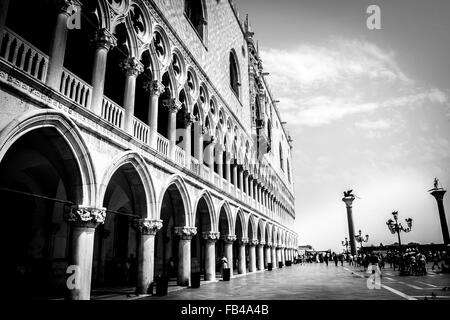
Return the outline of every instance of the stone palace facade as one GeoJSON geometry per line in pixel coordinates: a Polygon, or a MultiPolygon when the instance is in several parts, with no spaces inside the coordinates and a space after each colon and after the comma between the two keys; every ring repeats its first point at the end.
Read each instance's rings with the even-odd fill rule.
{"type": "Polygon", "coordinates": [[[2,208],[4,263],[9,270],[8,289],[30,297],[88,299],[95,288],[136,286],[138,293],[145,293],[156,275],[167,275],[180,286],[189,286],[192,272],[201,272],[205,281],[214,281],[220,274],[220,258],[226,256],[233,274],[244,274],[266,269],[268,264],[292,260],[297,250],[297,235],[294,229],[295,216],[291,158],[292,142],[284,127],[264,74],[263,66],[248,21],[241,20],[232,2],[223,0],[0,0],[0,193],[2,208]]]}

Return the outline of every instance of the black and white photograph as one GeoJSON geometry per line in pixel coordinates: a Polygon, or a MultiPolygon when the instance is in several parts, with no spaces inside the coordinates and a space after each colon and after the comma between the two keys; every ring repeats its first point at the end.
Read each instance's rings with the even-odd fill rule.
{"type": "Polygon", "coordinates": [[[299,301],[395,301],[450,303],[450,238],[449,233],[450,181],[450,0],[0,0],[0,207],[2,231],[2,289],[10,300],[37,302],[85,300],[97,301],[130,302],[170,309],[174,317],[222,318],[275,317],[271,304],[281,300],[294,306],[299,301]]]}

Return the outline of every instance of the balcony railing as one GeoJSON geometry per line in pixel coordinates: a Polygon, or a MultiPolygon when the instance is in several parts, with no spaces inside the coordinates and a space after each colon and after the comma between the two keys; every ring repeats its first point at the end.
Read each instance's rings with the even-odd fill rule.
{"type": "Polygon", "coordinates": [[[92,87],[69,71],[64,68],[61,77],[60,90],[60,94],[61,93],[76,103],[86,108],[90,108],[91,97],[92,91],[92,87]]]}
{"type": "Polygon", "coordinates": [[[185,150],[177,146],[175,146],[175,162],[182,166],[185,166],[185,159],[186,155],[185,150]]]}
{"type": "Polygon", "coordinates": [[[204,178],[204,179],[209,181],[210,179],[210,168],[205,165],[203,165],[202,174],[202,178],[204,178]]]}
{"type": "Polygon", "coordinates": [[[199,160],[195,159],[197,158],[191,157],[191,171],[195,173],[196,175],[200,175],[200,167],[199,160]]]}
{"type": "Polygon", "coordinates": [[[47,74],[48,63],[49,59],[47,55],[30,44],[18,35],[6,27],[3,29],[2,40],[2,46],[0,49],[0,56],[24,72],[45,83],[47,74]]]}
{"type": "Polygon", "coordinates": [[[221,179],[217,173],[215,173],[213,174],[214,180],[214,185],[220,188],[221,187],[220,183],[221,179]]]}
{"type": "Polygon", "coordinates": [[[114,102],[106,97],[103,98],[102,109],[102,118],[119,128],[123,128],[124,109],[114,102]]]}
{"type": "Polygon", "coordinates": [[[133,120],[133,129],[134,137],[145,144],[148,144],[149,140],[149,137],[150,127],[135,117],[133,120]]]}
{"type": "Polygon", "coordinates": [[[157,151],[162,154],[166,156],[168,156],[168,150],[169,144],[168,140],[159,134],[157,134],[157,151]]]}

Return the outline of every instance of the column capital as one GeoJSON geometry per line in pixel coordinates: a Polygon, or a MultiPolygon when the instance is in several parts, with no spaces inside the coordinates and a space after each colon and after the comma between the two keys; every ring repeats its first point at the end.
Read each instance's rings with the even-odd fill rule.
{"type": "Polygon", "coordinates": [[[222,235],[221,238],[224,242],[229,243],[234,243],[232,242],[236,241],[236,236],[234,235],[222,235]]]}
{"type": "Polygon", "coordinates": [[[273,246],[272,242],[268,242],[265,244],[269,247],[272,247],[273,246]]]}
{"type": "Polygon", "coordinates": [[[438,189],[434,189],[430,190],[430,194],[438,201],[442,201],[446,192],[446,190],[442,188],[436,188],[438,189]]]}
{"type": "Polygon", "coordinates": [[[80,227],[92,228],[96,228],[99,224],[104,224],[106,217],[106,208],[97,208],[78,205],[73,205],[75,206],[71,206],[67,213],[64,216],[66,221],[80,227]]]}
{"type": "Polygon", "coordinates": [[[137,76],[144,71],[144,68],[142,63],[137,59],[133,57],[131,58],[126,58],[119,62],[119,66],[127,76],[137,76]]]}
{"type": "Polygon", "coordinates": [[[259,243],[259,241],[257,240],[251,240],[249,244],[252,246],[257,246],[259,243]]]}
{"type": "Polygon", "coordinates": [[[163,107],[165,107],[170,113],[174,113],[178,112],[181,108],[182,107],[182,103],[177,99],[166,99],[164,100],[163,101],[163,107]]]}
{"type": "Polygon", "coordinates": [[[203,239],[209,241],[215,241],[219,240],[220,236],[220,233],[216,232],[203,232],[203,239]]]}
{"type": "Polygon", "coordinates": [[[98,48],[104,48],[109,51],[111,48],[117,45],[117,38],[112,34],[105,28],[102,28],[95,31],[94,32],[91,36],[90,40],[93,45],[98,48]]]}
{"type": "Polygon", "coordinates": [[[240,238],[242,239],[238,239],[240,245],[245,245],[249,243],[249,239],[247,238],[240,238]]]}
{"type": "Polygon", "coordinates": [[[345,197],[341,200],[346,203],[347,208],[352,208],[352,204],[355,199],[355,197],[353,196],[349,196],[345,197]]]}
{"type": "Polygon", "coordinates": [[[260,240],[259,245],[263,246],[267,244],[266,243],[265,241],[261,241],[260,240]]]}
{"type": "Polygon", "coordinates": [[[181,239],[182,240],[191,240],[193,236],[195,236],[197,233],[197,228],[193,227],[177,227],[175,228],[175,232],[181,239]]]}
{"type": "Polygon", "coordinates": [[[160,96],[165,90],[165,86],[158,80],[153,80],[145,82],[144,82],[143,86],[145,90],[149,92],[151,96],[160,96]]]}
{"type": "Polygon", "coordinates": [[[185,128],[187,128],[191,126],[192,124],[197,122],[198,120],[198,118],[193,114],[189,112],[186,112],[184,116],[184,124],[185,128]]]}
{"type": "Polygon", "coordinates": [[[141,219],[137,221],[136,222],[135,227],[137,228],[142,235],[156,235],[157,232],[161,229],[163,225],[163,221],[161,220],[157,220],[141,219]]]}

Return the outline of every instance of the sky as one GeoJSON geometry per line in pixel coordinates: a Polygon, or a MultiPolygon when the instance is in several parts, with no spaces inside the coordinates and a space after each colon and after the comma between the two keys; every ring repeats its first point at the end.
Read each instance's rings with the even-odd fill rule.
{"type": "MultiPolygon", "coordinates": [[[[367,245],[392,244],[397,238],[389,232],[385,222],[392,217],[392,211],[398,211],[401,221],[412,217],[413,225],[411,233],[402,233],[402,242],[443,243],[439,217],[435,200],[427,191],[432,188],[434,178],[438,176],[441,186],[450,189],[450,0],[415,1],[411,0],[296,0],[235,0],[242,19],[248,13],[251,26],[259,43],[260,54],[274,98],[280,101],[278,107],[293,139],[293,164],[296,204],[296,230],[299,235],[299,244],[310,244],[317,250],[342,251],[341,241],[348,236],[346,208],[342,201],[343,191],[352,189],[357,197],[353,204],[354,228],[370,236],[367,245]],[[366,23],[370,15],[366,11],[369,5],[380,6],[381,30],[368,30],[366,23]]],[[[448,223],[450,219],[450,194],[443,199],[448,223]]]]}

